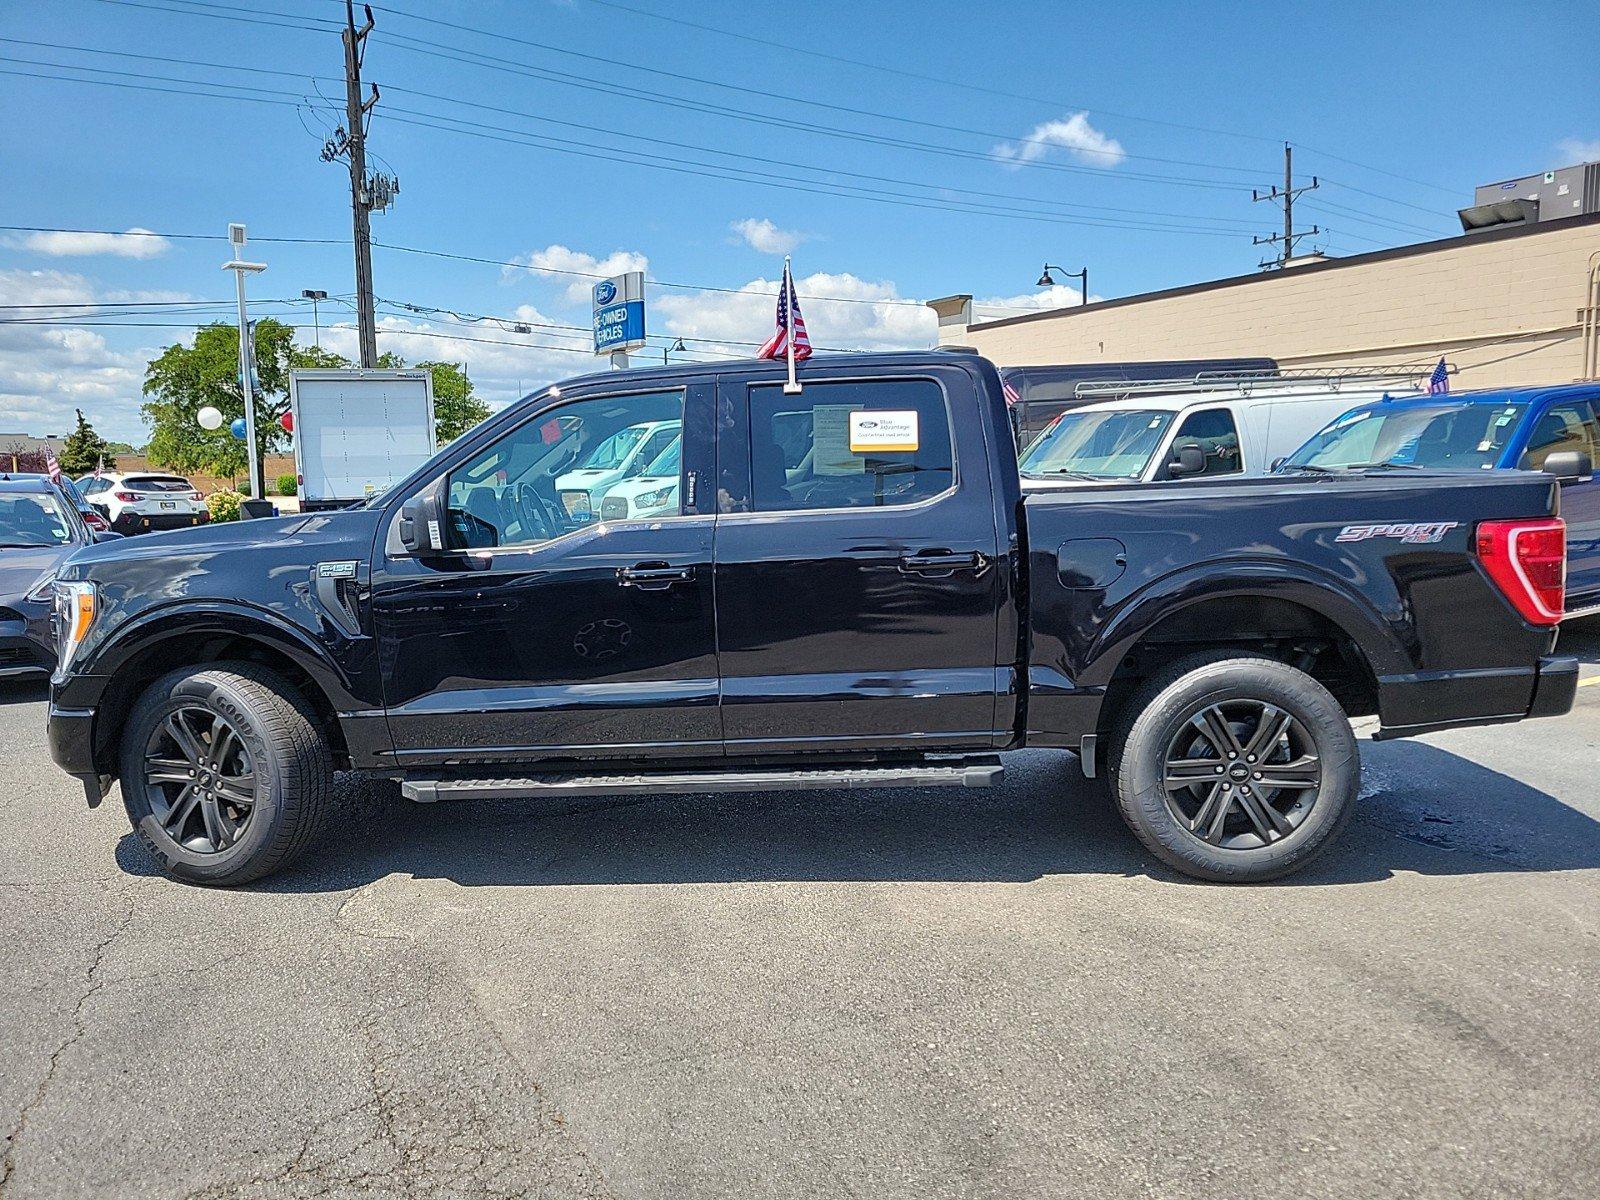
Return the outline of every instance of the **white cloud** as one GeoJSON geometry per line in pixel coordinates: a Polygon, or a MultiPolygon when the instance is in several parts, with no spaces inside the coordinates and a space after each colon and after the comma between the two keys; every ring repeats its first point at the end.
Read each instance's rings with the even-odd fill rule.
{"type": "MultiPolygon", "coordinates": [[[[883,350],[927,347],[936,340],[936,318],[925,306],[900,296],[893,282],[872,282],[847,273],[817,273],[795,279],[795,285],[812,344],[820,348],[883,350]]],[[[778,280],[758,277],[732,292],[658,293],[651,300],[656,327],[674,336],[709,339],[711,347],[747,355],[772,333],[778,280]]]]}
{"type": "MultiPolygon", "coordinates": [[[[512,261],[525,266],[552,272],[578,272],[578,276],[565,276],[564,295],[569,303],[587,305],[597,277],[607,277],[633,271],[648,271],[648,259],[644,254],[628,251],[615,251],[602,258],[558,244],[553,244],[543,249],[512,257],[512,261]]],[[[525,278],[528,272],[506,267],[501,274],[511,279],[525,278]]],[[[563,278],[559,273],[548,277],[559,280],[563,278]]]]}
{"type": "Polygon", "coordinates": [[[1014,165],[1034,161],[1044,156],[1051,147],[1062,147],[1081,161],[1097,166],[1114,167],[1125,159],[1126,151],[1116,139],[1095,128],[1089,121],[1087,112],[1080,111],[1064,118],[1041,123],[1020,140],[997,144],[992,151],[996,158],[1014,165]]]}
{"type": "Polygon", "coordinates": [[[1568,138],[1559,143],[1559,149],[1566,160],[1574,164],[1600,161],[1600,139],[1586,140],[1575,138],[1568,138]]]}
{"type": "MultiPolygon", "coordinates": [[[[1009,296],[998,296],[973,299],[974,319],[980,321],[1001,319],[1008,316],[1020,315],[1019,311],[1046,310],[1077,306],[1083,303],[1081,288],[1075,286],[1055,284],[1048,287],[1009,296]]],[[[1092,303],[1104,298],[1092,293],[1089,298],[1092,303]]]]}
{"type": "MultiPolygon", "coordinates": [[[[71,430],[74,409],[82,407],[103,435],[120,440],[142,440],[139,413],[144,367],[151,353],[113,349],[100,332],[88,329],[30,323],[0,324],[0,431],[7,433],[52,434],[71,430]]],[[[51,270],[0,269],[0,305],[62,305],[91,303],[99,299],[91,282],[83,276],[51,270]]]]}
{"type": "Polygon", "coordinates": [[[782,229],[766,218],[746,218],[730,223],[730,229],[748,246],[760,253],[777,255],[789,253],[805,239],[805,235],[797,231],[782,229]]]}
{"type": "Polygon", "coordinates": [[[103,255],[142,260],[160,256],[171,248],[170,240],[135,226],[122,234],[87,232],[37,232],[10,239],[8,244],[18,248],[53,257],[77,257],[103,255]]]}

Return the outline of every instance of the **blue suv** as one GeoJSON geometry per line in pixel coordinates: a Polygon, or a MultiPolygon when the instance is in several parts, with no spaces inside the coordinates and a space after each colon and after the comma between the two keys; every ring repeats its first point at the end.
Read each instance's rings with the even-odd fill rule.
{"type": "Polygon", "coordinates": [[[1593,479],[1594,464],[1600,457],[1600,382],[1388,399],[1360,406],[1334,420],[1279,465],[1279,470],[1308,472],[1411,469],[1481,471],[1512,468],[1548,472],[1562,481],[1561,512],[1567,523],[1568,567],[1566,616],[1600,615],[1600,483],[1593,479]]]}

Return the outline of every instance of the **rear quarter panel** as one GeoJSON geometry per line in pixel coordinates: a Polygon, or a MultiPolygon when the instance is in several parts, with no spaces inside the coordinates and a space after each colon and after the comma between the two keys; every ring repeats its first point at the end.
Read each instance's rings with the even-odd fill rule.
{"type": "Polygon", "coordinates": [[[1023,501],[1029,549],[1028,735],[1037,744],[1075,746],[1082,734],[1094,733],[1104,692],[1125,654],[1163,619],[1196,602],[1263,595],[1297,603],[1332,620],[1354,640],[1378,682],[1385,724],[1411,724],[1404,709],[1435,676],[1468,671],[1504,679],[1503,693],[1487,702],[1527,706],[1537,657],[1550,649],[1552,633],[1524,624],[1475,561],[1474,530],[1481,519],[1549,515],[1555,508],[1554,486],[1547,477],[1521,472],[1485,477],[1397,474],[1391,477],[1243,478],[1038,493],[1023,501]],[[1437,541],[1408,542],[1388,535],[1351,540],[1351,527],[1441,522],[1437,541]],[[1122,567],[1105,556],[1107,539],[1121,549],[1122,567]]]}

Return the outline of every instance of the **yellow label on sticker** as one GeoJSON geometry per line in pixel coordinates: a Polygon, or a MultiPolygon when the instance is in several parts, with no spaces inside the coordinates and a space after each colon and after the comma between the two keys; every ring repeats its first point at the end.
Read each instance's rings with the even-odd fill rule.
{"type": "Polygon", "coordinates": [[[919,414],[916,410],[882,411],[852,411],[849,415],[849,448],[852,453],[914,452],[919,448],[919,414]]]}

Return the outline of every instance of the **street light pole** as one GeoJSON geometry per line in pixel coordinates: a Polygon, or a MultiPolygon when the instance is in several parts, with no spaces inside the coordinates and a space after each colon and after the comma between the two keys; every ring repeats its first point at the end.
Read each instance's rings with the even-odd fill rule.
{"type": "Polygon", "coordinates": [[[313,305],[315,347],[320,350],[320,319],[318,305],[320,301],[328,298],[328,293],[324,290],[314,290],[308,289],[302,291],[302,297],[311,301],[313,305]]]}
{"type": "Polygon", "coordinates": [[[1056,282],[1051,276],[1050,272],[1055,271],[1068,278],[1078,278],[1081,282],[1081,303],[1086,306],[1089,301],[1089,297],[1087,277],[1087,267],[1077,272],[1068,271],[1063,268],[1046,263],[1037,285],[1041,287],[1054,286],[1056,282]]]}
{"type": "Polygon", "coordinates": [[[669,354],[672,352],[682,352],[686,351],[686,347],[681,336],[674,341],[672,345],[663,349],[663,366],[669,365],[669,354]]]}
{"type": "Polygon", "coordinates": [[[245,275],[264,271],[267,264],[245,261],[241,257],[246,241],[246,226],[241,223],[229,223],[229,237],[234,257],[221,268],[235,272],[240,346],[239,354],[241,382],[245,413],[247,453],[249,462],[252,499],[260,499],[264,493],[261,465],[258,455],[254,395],[250,369],[252,360],[245,294],[245,275]]]}

